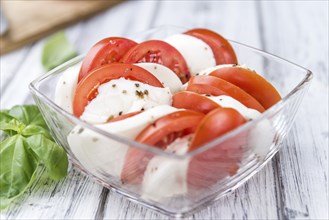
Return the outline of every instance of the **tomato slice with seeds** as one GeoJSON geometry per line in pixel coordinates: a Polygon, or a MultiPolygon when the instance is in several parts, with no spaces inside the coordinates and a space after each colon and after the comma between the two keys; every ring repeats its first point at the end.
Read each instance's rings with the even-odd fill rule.
{"type": "MultiPolygon", "coordinates": [[[[151,145],[158,148],[164,149],[177,138],[185,136],[194,132],[196,128],[204,116],[204,114],[197,112],[189,110],[183,110],[169,114],[158,119],[152,124],[148,126],[137,136],[135,140],[142,143],[146,144],[151,145]]],[[[153,154],[149,153],[145,150],[134,148],[130,148],[126,154],[125,163],[122,171],[121,178],[123,182],[136,183],[134,184],[142,182],[143,175],[149,162],[153,156],[153,154]]]]}
{"type": "Polygon", "coordinates": [[[118,62],[128,50],[138,44],[131,40],[126,38],[116,37],[109,37],[102,40],[98,42],[89,50],[87,54],[83,60],[80,70],[78,80],[79,81],[89,74],[91,70],[95,69],[103,65],[118,62]]]}
{"type": "Polygon", "coordinates": [[[192,110],[206,114],[211,111],[217,108],[218,108],[222,107],[217,103],[203,95],[198,94],[198,93],[187,91],[182,91],[177,93],[173,96],[173,100],[172,105],[173,107],[187,109],[192,110]]]}
{"type": "Polygon", "coordinates": [[[280,95],[273,85],[261,76],[254,71],[244,68],[237,66],[233,67],[227,67],[216,69],[208,75],[214,76],[220,78],[237,86],[252,96],[261,103],[266,110],[282,99],[280,95]]]}
{"type": "Polygon", "coordinates": [[[180,79],[183,83],[187,82],[190,77],[190,74],[185,60],[178,50],[169,44],[163,41],[159,40],[148,40],[150,41],[145,41],[137,45],[132,48],[125,54],[121,60],[124,63],[143,63],[148,62],[161,64],[167,67],[173,71],[180,79]]]}
{"type": "Polygon", "coordinates": [[[99,68],[94,70],[88,75],[79,82],[75,91],[73,102],[73,114],[78,117],[80,117],[84,110],[86,105],[94,98],[97,96],[98,87],[102,84],[107,82],[113,79],[118,79],[122,77],[126,79],[134,80],[157,87],[163,88],[162,83],[152,74],[146,70],[138,66],[131,64],[112,63],[102,66],[99,68]]]}
{"type": "Polygon", "coordinates": [[[236,64],[238,63],[236,55],[233,48],[229,42],[223,37],[217,33],[207,29],[198,28],[187,31],[183,34],[185,34],[193,36],[200,39],[201,40],[208,44],[212,50],[213,51],[216,62],[217,65],[222,64],[236,64]]]}
{"type": "Polygon", "coordinates": [[[255,109],[260,112],[264,112],[265,110],[263,106],[253,97],[238,87],[224,80],[217,77],[211,76],[192,76],[188,83],[186,91],[191,91],[202,94],[207,94],[216,96],[223,95],[227,95],[237,100],[249,108],[255,109]]]}
{"type": "MultiPolygon", "coordinates": [[[[192,157],[188,167],[187,181],[190,190],[209,187],[219,181],[228,176],[230,176],[236,173],[239,167],[239,163],[242,158],[245,146],[247,142],[247,132],[243,132],[207,150],[192,157]]],[[[217,108],[209,113],[205,116],[196,130],[189,149],[191,151],[229,132],[245,123],[246,121],[242,115],[234,109],[230,108],[217,108]]]]}

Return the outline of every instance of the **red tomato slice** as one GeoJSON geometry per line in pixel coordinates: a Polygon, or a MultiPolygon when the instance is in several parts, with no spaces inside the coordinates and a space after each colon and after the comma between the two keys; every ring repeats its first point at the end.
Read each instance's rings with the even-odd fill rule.
{"type": "Polygon", "coordinates": [[[265,111],[264,107],[253,97],[238,87],[224,80],[217,77],[211,76],[192,76],[188,83],[186,91],[191,91],[202,94],[207,94],[216,96],[223,95],[227,95],[237,100],[249,108],[255,109],[260,112],[265,111]]]}
{"type": "Polygon", "coordinates": [[[208,44],[212,50],[213,51],[217,66],[219,64],[237,64],[238,62],[233,48],[229,42],[223,37],[217,33],[207,29],[197,28],[198,29],[193,29],[186,32],[185,33],[185,34],[193,36],[200,39],[201,40],[208,44]]]}
{"type": "Polygon", "coordinates": [[[261,103],[266,110],[282,99],[277,90],[265,79],[254,71],[244,68],[237,66],[235,67],[226,67],[215,70],[208,75],[218,77],[239,87],[243,90],[248,93],[261,103]]]}
{"type": "MultiPolygon", "coordinates": [[[[189,166],[187,182],[188,182],[189,189],[196,189],[208,187],[220,180],[228,176],[235,174],[239,167],[239,163],[243,155],[243,149],[247,141],[247,137],[246,133],[242,133],[237,135],[210,149],[198,154],[191,158],[189,166]]],[[[190,150],[193,150],[205,144],[238,127],[246,122],[243,116],[235,110],[231,108],[217,108],[206,115],[196,130],[195,134],[190,146],[190,150]]]]}
{"type": "Polygon", "coordinates": [[[82,63],[79,75],[78,82],[83,78],[90,73],[90,71],[99,67],[103,65],[118,62],[127,51],[134,46],[138,44],[137,43],[129,39],[118,37],[110,37],[102,40],[98,42],[89,50],[82,63]]]}
{"type": "Polygon", "coordinates": [[[156,87],[163,87],[162,83],[152,74],[146,70],[138,66],[130,64],[112,63],[114,64],[110,64],[104,65],[99,68],[94,70],[88,75],[79,82],[75,91],[73,102],[73,113],[79,118],[83,112],[85,107],[91,100],[97,96],[98,87],[102,84],[107,82],[113,79],[117,79],[123,77],[127,79],[139,81],[156,87]]]}
{"type": "Polygon", "coordinates": [[[194,92],[186,91],[176,93],[173,97],[172,107],[187,109],[199,112],[206,114],[214,109],[221,107],[219,104],[204,96],[194,92]]]}
{"type": "Polygon", "coordinates": [[[190,74],[185,60],[178,50],[169,44],[163,41],[157,40],[150,40],[141,43],[130,49],[124,56],[121,61],[124,63],[140,63],[149,62],[161,64],[167,67],[176,73],[176,75],[180,78],[183,83],[187,82],[190,77],[190,74]]]}
{"type": "Polygon", "coordinates": [[[114,118],[108,120],[108,123],[119,121],[123,120],[130,117],[134,116],[142,112],[143,111],[135,111],[137,112],[133,112],[122,115],[120,115],[114,118]]]}
{"type": "MultiPolygon", "coordinates": [[[[204,116],[204,114],[198,112],[187,110],[175,112],[162,117],[157,120],[152,124],[148,126],[137,136],[135,140],[142,143],[151,145],[163,149],[177,138],[193,133],[197,126],[204,116]]],[[[153,156],[153,154],[147,152],[136,148],[130,148],[126,154],[125,163],[122,171],[121,178],[123,182],[135,183],[139,183],[142,181],[143,175],[149,162],[153,156]]]]}

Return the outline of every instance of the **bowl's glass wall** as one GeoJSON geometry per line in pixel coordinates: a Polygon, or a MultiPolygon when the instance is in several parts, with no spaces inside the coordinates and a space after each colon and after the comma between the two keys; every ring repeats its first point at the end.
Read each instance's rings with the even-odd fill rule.
{"type": "MultiPolygon", "coordinates": [[[[223,137],[216,140],[203,148],[184,156],[179,157],[160,153],[142,145],[123,140],[82,122],[73,116],[65,112],[50,100],[54,100],[56,83],[64,70],[79,62],[79,58],[67,63],[46,76],[32,83],[31,90],[35,100],[46,120],[57,142],[65,148],[75,165],[106,187],[112,187],[121,193],[147,206],[169,214],[189,213],[235,189],[260,169],[279,149],[283,140],[290,128],[299,105],[311,78],[309,71],[276,57],[238,43],[232,42],[238,56],[240,64],[245,64],[269,80],[278,90],[284,99],[263,114],[259,119],[252,121],[223,137]],[[154,166],[149,166],[144,175],[146,165],[150,160],[154,166]],[[129,163],[124,161],[127,154],[135,156],[129,158],[129,163]],[[124,174],[120,171],[124,169],[124,174]]],[[[148,32],[147,38],[158,38],[157,32],[148,32]]],[[[162,29],[161,35],[166,35],[170,32],[162,29]]]]}

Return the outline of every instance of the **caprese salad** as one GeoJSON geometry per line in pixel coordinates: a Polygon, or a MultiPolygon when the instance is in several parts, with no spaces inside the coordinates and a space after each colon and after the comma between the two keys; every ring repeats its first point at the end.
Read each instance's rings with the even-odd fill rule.
{"type": "MultiPolygon", "coordinates": [[[[116,37],[105,38],[94,45],[83,59],[82,64],[69,69],[60,77],[56,89],[55,102],[65,110],[107,132],[154,147],[173,154],[183,155],[190,152],[257,117],[263,112],[281,100],[281,96],[273,86],[259,74],[243,65],[239,65],[234,49],[227,40],[218,34],[208,29],[193,29],[184,33],[173,35],[165,39],[149,40],[137,43],[131,39],[116,37]]],[[[140,186],[143,192],[148,195],[156,191],[158,198],[184,194],[190,190],[207,188],[222,179],[236,173],[246,148],[250,147],[260,155],[266,153],[271,145],[275,132],[269,121],[262,121],[249,131],[238,135],[187,160],[181,161],[167,159],[107,138],[93,131],[77,126],[68,134],[68,141],[75,156],[90,173],[102,172],[121,179],[122,183],[140,186]]]]}

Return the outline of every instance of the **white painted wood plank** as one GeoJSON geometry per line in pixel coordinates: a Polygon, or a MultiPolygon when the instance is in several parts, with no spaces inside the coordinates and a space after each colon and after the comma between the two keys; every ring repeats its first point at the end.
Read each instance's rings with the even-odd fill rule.
{"type": "Polygon", "coordinates": [[[75,170],[71,170],[67,178],[59,182],[55,182],[50,180],[43,175],[39,178],[22,198],[13,203],[3,219],[55,219],[53,218],[62,219],[88,219],[92,218],[96,215],[97,205],[99,202],[99,196],[95,196],[101,194],[102,189],[99,185],[95,184],[88,178],[84,176],[75,170]]]}
{"type": "Polygon", "coordinates": [[[270,52],[276,54],[310,69],[314,72],[314,78],[312,84],[303,104],[297,116],[295,126],[289,135],[284,148],[280,151],[278,169],[279,167],[280,188],[282,196],[283,208],[282,218],[290,219],[299,219],[303,218],[314,219],[328,219],[328,83],[328,2],[306,2],[281,2],[277,3],[271,2],[262,3],[264,23],[264,38],[266,42],[266,49],[270,52]]]}

